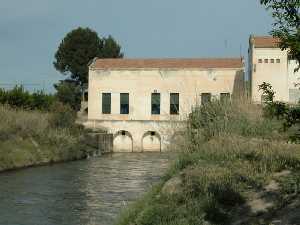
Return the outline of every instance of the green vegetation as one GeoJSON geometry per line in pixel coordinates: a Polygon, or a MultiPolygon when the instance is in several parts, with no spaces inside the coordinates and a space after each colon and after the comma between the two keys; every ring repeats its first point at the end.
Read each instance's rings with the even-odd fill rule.
{"type": "Polygon", "coordinates": [[[31,110],[37,110],[48,111],[53,103],[55,98],[53,95],[44,93],[43,91],[37,91],[33,93],[30,93],[23,88],[23,86],[15,86],[13,89],[9,90],[1,89],[0,87],[0,104],[4,105],[5,104],[12,106],[10,107],[21,108],[31,110]]]}
{"type": "Polygon", "coordinates": [[[290,143],[288,133],[282,132],[283,121],[270,117],[266,117],[264,111],[261,106],[252,105],[246,102],[240,103],[234,102],[222,103],[215,101],[201,107],[197,107],[190,116],[183,140],[174,147],[179,151],[179,155],[159,185],[155,186],[148,194],[125,210],[119,218],[118,225],[161,225],[242,224],[271,224],[274,217],[280,217],[280,212],[292,202],[300,198],[299,192],[300,178],[300,150],[299,145],[290,143]]]}
{"type": "Polygon", "coordinates": [[[55,54],[55,61],[53,62],[55,69],[67,77],[68,78],[53,86],[56,88],[58,100],[65,104],[69,104],[74,110],[80,109],[80,103],[81,95],[88,81],[88,64],[95,58],[122,58],[123,54],[121,51],[121,47],[112,36],[104,37],[99,37],[97,33],[89,28],[78,27],[67,34],[61,42],[55,54]]]}
{"type": "Polygon", "coordinates": [[[22,109],[12,108],[8,106],[0,105],[0,171],[19,168],[48,163],[73,160],[85,158],[90,152],[95,150],[91,145],[90,147],[86,141],[87,131],[83,129],[80,125],[75,124],[75,115],[71,108],[58,102],[51,106],[53,107],[51,112],[30,111],[22,109]]]}
{"type": "Polygon", "coordinates": [[[272,87],[269,83],[263,82],[260,86],[259,84],[259,89],[262,90],[265,97],[264,108],[263,107],[264,115],[267,118],[275,119],[282,121],[282,129],[290,135],[290,140],[294,143],[300,143],[300,104],[294,105],[291,106],[285,103],[277,101],[274,101],[275,92],[273,91],[272,87]]]}
{"type": "MultiPolygon", "coordinates": [[[[261,4],[263,4],[269,10],[271,10],[273,18],[275,19],[274,27],[271,33],[274,37],[278,37],[280,40],[279,46],[283,49],[288,49],[290,58],[294,59],[300,62],[300,47],[299,43],[300,33],[300,17],[299,13],[300,9],[300,0],[260,0],[261,4]]],[[[298,67],[299,70],[299,64],[298,67]]]]}

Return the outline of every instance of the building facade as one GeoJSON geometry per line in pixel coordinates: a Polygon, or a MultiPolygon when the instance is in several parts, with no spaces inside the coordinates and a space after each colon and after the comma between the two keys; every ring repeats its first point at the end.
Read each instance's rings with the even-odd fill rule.
{"type": "Polygon", "coordinates": [[[114,152],[123,152],[165,151],[167,144],[177,135],[173,131],[183,125],[195,105],[204,103],[216,98],[227,99],[244,95],[244,67],[242,58],[234,59],[96,59],[89,65],[88,104],[88,122],[84,123],[88,127],[105,129],[114,135],[114,152]]]}
{"type": "Polygon", "coordinates": [[[261,103],[264,97],[258,86],[264,82],[271,84],[273,89],[275,92],[275,101],[281,101],[291,103],[297,103],[300,98],[300,93],[299,88],[295,85],[300,82],[300,72],[294,72],[298,65],[295,60],[289,60],[287,50],[281,50],[278,46],[278,39],[268,36],[250,36],[249,43],[249,62],[248,66],[249,72],[250,87],[252,101],[256,103],[261,103]]]}

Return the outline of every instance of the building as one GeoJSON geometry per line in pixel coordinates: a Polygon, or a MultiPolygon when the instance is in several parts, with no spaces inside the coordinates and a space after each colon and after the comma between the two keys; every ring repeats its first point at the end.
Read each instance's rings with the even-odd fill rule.
{"type": "Polygon", "coordinates": [[[244,81],[244,67],[242,58],[235,58],[233,59],[96,59],[89,65],[88,104],[88,121],[85,125],[91,128],[101,128],[106,130],[114,135],[114,152],[123,152],[164,151],[167,145],[174,136],[174,126],[182,126],[187,117],[192,110],[193,106],[207,102],[214,98],[228,99],[235,96],[239,97],[243,95],[244,81]]]}
{"type": "Polygon", "coordinates": [[[264,82],[271,84],[273,89],[275,92],[275,100],[280,101],[291,103],[297,103],[300,98],[300,90],[295,84],[300,82],[300,72],[295,72],[296,67],[297,69],[297,64],[295,60],[289,60],[287,50],[281,50],[278,46],[279,40],[275,38],[268,36],[250,36],[249,43],[249,75],[251,90],[252,101],[256,103],[260,103],[263,98],[262,92],[259,90],[258,86],[264,82]]]}

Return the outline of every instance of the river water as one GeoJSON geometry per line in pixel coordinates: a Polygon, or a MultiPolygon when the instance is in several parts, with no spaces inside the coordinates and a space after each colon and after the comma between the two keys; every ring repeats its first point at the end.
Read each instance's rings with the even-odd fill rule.
{"type": "Polygon", "coordinates": [[[158,182],[159,178],[166,170],[170,162],[170,154],[153,153],[149,154],[115,154],[87,160],[26,169],[12,172],[0,173],[0,225],[110,225],[115,223],[118,213],[130,202],[137,199],[141,195],[147,191],[154,183],[158,182]]]}

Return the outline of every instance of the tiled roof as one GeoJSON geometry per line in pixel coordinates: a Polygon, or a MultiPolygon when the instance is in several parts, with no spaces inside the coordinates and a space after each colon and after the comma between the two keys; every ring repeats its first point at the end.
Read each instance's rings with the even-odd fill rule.
{"type": "Polygon", "coordinates": [[[174,69],[197,68],[243,68],[244,66],[243,60],[240,58],[208,58],[198,59],[193,59],[96,59],[91,63],[90,68],[97,69],[141,69],[146,68],[153,69],[157,68],[174,69]]]}
{"type": "Polygon", "coordinates": [[[251,39],[253,45],[257,48],[278,48],[279,46],[278,44],[280,40],[277,38],[276,38],[269,36],[252,36],[251,39]]]}

